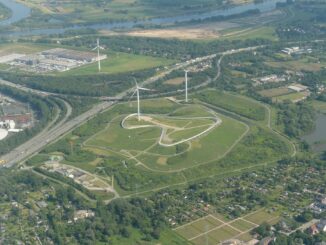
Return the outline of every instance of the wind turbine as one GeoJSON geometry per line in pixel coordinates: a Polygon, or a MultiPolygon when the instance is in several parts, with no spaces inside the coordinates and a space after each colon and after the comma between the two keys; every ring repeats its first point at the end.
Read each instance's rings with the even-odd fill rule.
{"type": "Polygon", "coordinates": [[[103,51],[104,49],[101,45],[100,47],[100,42],[98,37],[97,39],[97,46],[93,49],[91,50],[97,50],[98,53],[97,57],[98,63],[98,70],[100,73],[101,69],[100,54],[100,52],[101,48],[103,51]]]}
{"type": "Polygon", "coordinates": [[[132,95],[131,96],[131,97],[134,96],[135,92],[137,95],[137,113],[138,121],[140,121],[140,92],[141,90],[146,91],[153,91],[150,89],[144,88],[139,86],[137,82],[136,83],[136,88],[132,95]]]}
{"type": "Polygon", "coordinates": [[[188,103],[188,70],[185,70],[185,102],[188,103]]]}

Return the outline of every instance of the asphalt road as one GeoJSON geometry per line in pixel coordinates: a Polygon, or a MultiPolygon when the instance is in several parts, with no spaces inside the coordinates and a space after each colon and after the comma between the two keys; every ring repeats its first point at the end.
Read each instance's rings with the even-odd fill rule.
{"type": "Polygon", "coordinates": [[[51,128],[47,127],[40,133],[33,138],[18,147],[9,153],[0,158],[6,161],[5,167],[11,167],[16,164],[22,161],[28,157],[40,151],[43,147],[49,143],[54,141],[64,135],[68,132],[86,121],[112,105],[112,102],[103,102],[93,107],[93,108],[86,112],[69,121],[65,121],[69,116],[68,109],[64,119],[57,124],[52,127],[51,128]]]}
{"type": "MultiPolygon", "coordinates": [[[[93,108],[71,120],[67,121],[71,113],[72,109],[69,104],[65,102],[67,108],[67,112],[64,118],[58,124],[52,125],[57,122],[57,118],[37,135],[23,144],[19,146],[7,154],[2,156],[1,159],[6,161],[3,167],[11,167],[21,162],[39,151],[48,144],[56,140],[96,115],[112,106],[116,102],[106,102],[106,101],[94,106],[93,108]]],[[[230,50],[219,54],[214,54],[197,58],[192,60],[177,64],[173,67],[165,72],[150,78],[139,84],[142,86],[154,82],[175,70],[181,69],[192,64],[216,57],[218,55],[227,55],[245,51],[252,51],[263,46],[257,46],[255,47],[251,47],[234,50],[230,50]]],[[[26,92],[33,93],[43,96],[54,96],[57,94],[50,93],[28,88],[23,86],[0,79],[0,84],[10,86],[26,92]]],[[[117,99],[121,99],[128,95],[131,90],[129,89],[124,91],[116,96],[117,99]]],[[[218,72],[217,77],[220,75],[220,59],[218,63],[218,72]]]]}

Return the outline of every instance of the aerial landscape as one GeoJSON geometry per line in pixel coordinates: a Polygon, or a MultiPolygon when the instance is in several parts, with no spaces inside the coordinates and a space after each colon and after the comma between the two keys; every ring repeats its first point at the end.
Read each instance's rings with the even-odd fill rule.
{"type": "Polygon", "coordinates": [[[152,245],[326,245],[326,0],[65,0],[0,0],[0,244],[19,244],[152,245]]]}

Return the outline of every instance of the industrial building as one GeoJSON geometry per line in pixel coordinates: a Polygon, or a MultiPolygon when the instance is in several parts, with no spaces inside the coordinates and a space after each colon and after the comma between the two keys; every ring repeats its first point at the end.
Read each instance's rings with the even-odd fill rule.
{"type": "MultiPolygon", "coordinates": [[[[56,48],[48,50],[42,52],[42,54],[49,57],[58,58],[68,59],[82,62],[87,63],[96,62],[97,60],[97,56],[95,53],[89,52],[84,52],[74,50],[70,50],[61,48],[56,48]]],[[[101,60],[107,58],[106,54],[99,57],[101,60]]]]}
{"type": "Polygon", "coordinates": [[[93,63],[107,58],[107,55],[100,55],[96,53],[73,50],[60,48],[54,48],[37,53],[25,55],[23,54],[12,54],[0,55],[0,63],[5,63],[7,64],[25,71],[38,73],[55,72],[63,72],[87,64],[93,63]]]}

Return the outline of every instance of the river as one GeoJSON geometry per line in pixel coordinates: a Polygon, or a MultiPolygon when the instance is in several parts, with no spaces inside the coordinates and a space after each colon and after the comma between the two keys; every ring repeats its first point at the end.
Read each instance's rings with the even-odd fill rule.
{"type": "MultiPolygon", "coordinates": [[[[77,25],[68,27],[56,28],[49,28],[26,30],[18,31],[2,34],[3,35],[18,37],[22,36],[39,35],[61,34],[68,30],[76,30],[84,28],[100,29],[104,29],[109,30],[119,28],[130,28],[134,27],[138,25],[149,24],[159,25],[164,24],[172,24],[176,22],[184,22],[194,20],[201,20],[213,17],[220,16],[228,16],[245,12],[251,10],[257,9],[263,12],[267,12],[272,10],[276,8],[276,2],[284,2],[287,0],[267,0],[257,4],[251,3],[225,9],[216,10],[198,14],[183,15],[179,16],[171,17],[155,18],[143,21],[129,21],[123,22],[105,23],[97,24],[77,25]]],[[[12,10],[12,16],[8,19],[0,22],[0,26],[9,26],[9,25],[22,20],[30,15],[31,10],[23,4],[17,3],[13,0],[0,0],[0,2],[12,10]]]]}
{"type": "Polygon", "coordinates": [[[326,114],[323,114],[319,113],[318,115],[317,113],[316,127],[312,132],[303,137],[303,139],[307,141],[312,147],[315,152],[319,152],[326,151],[326,114]]]}
{"type": "Polygon", "coordinates": [[[12,11],[11,17],[5,20],[0,21],[0,27],[3,26],[7,26],[17,22],[26,18],[30,15],[31,11],[28,7],[22,4],[16,2],[12,0],[0,0],[0,4],[1,3],[12,11]]]}

